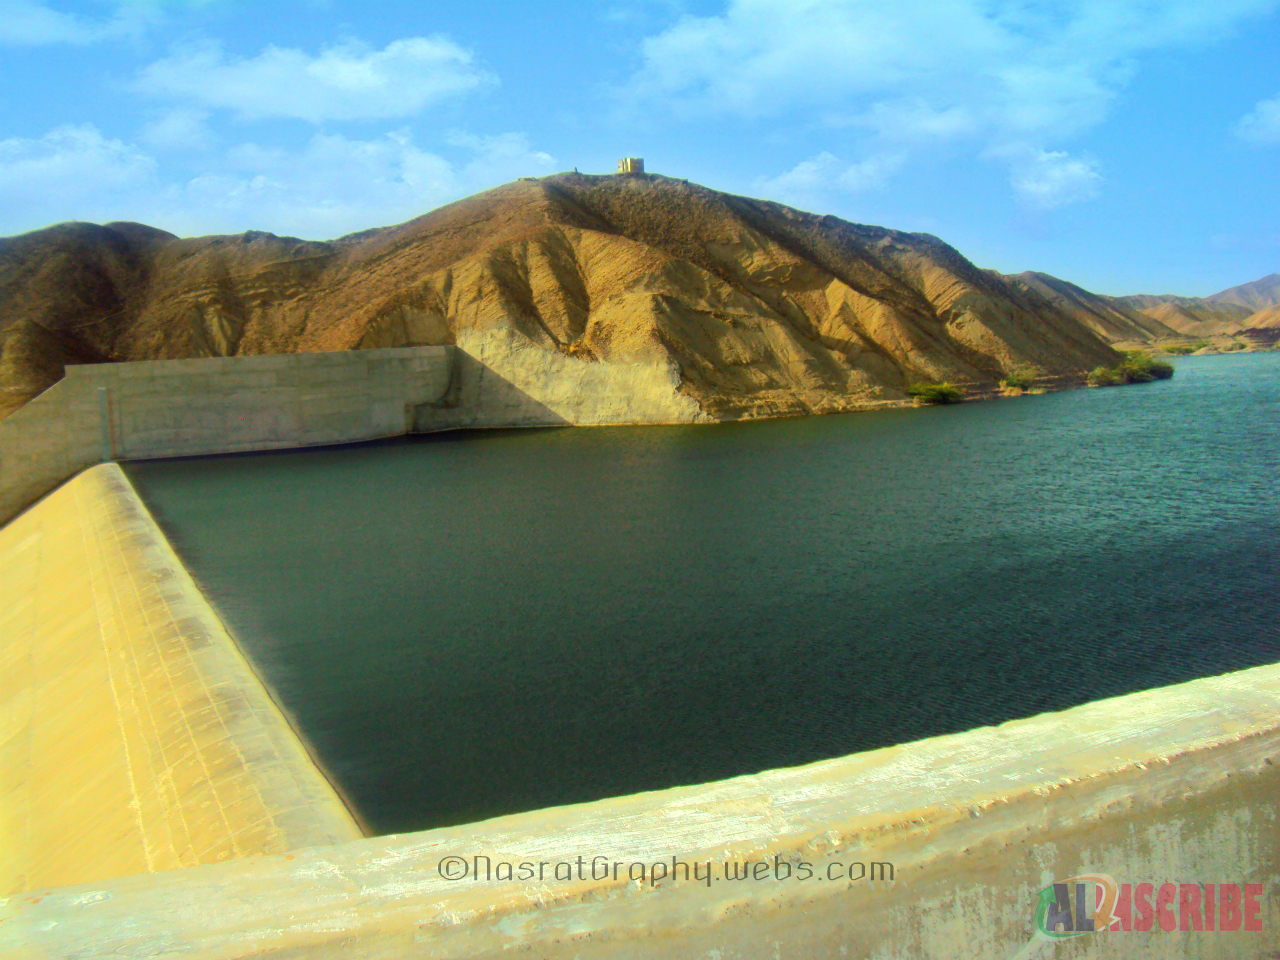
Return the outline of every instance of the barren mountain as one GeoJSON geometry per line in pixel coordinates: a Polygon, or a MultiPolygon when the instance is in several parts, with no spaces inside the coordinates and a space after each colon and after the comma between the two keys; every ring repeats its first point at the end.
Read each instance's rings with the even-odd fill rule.
{"type": "Polygon", "coordinates": [[[1276,326],[1274,310],[1280,305],[1280,274],[1272,274],[1254,282],[1243,284],[1204,298],[1192,298],[1168,295],[1144,295],[1109,298],[1119,305],[1139,312],[1166,325],[1182,335],[1192,337],[1239,336],[1260,342],[1274,342],[1276,326]]]}
{"type": "Polygon", "coordinates": [[[1140,331],[1159,337],[1161,328],[1134,311],[1097,308],[1084,290],[1036,274],[1010,279],[976,267],[935,237],[847,223],[658,176],[563,175],[505,185],[402,224],[323,243],[260,234],[182,239],[138,224],[67,224],[0,241],[0,384],[10,409],[56,381],[67,363],[354,349],[365,347],[447,343],[498,331],[585,361],[665,360],[678,365],[682,388],[711,416],[727,418],[852,409],[902,397],[910,382],[947,380],[974,388],[988,387],[1014,368],[1033,368],[1046,379],[1077,381],[1089,368],[1119,359],[1103,338],[1140,331]]]}
{"type": "Polygon", "coordinates": [[[1256,312],[1267,308],[1280,306],[1280,274],[1274,273],[1259,280],[1233,287],[1205,298],[1209,302],[1223,304],[1233,304],[1250,308],[1256,312]]]}
{"type": "Polygon", "coordinates": [[[1273,331],[1280,332],[1280,307],[1269,307],[1258,311],[1249,318],[1249,326],[1252,331],[1273,331]]]}
{"type": "Polygon", "coordinates": [[[1204,298],[1192,298],[1168,295],[1137,295],[1113,298],[1118,305],[1133,309],[1163,324],[1180,335],[1190,337],[1236,336],[1249,327],[1248,320],[1254,313],[1252,308],[1232,303],[1216,303],[1204,298]]]}
{"type": "Polygon", "coordinates": [[[1149,342],[1178,337],[1178,332],[1151,316],[1115,298],[1094,294],[1069,282],[1041,273],[1029,271],[1006,278],[1013,283],[1036,292],[1110,342],[1143,341],[1149,342]]]}

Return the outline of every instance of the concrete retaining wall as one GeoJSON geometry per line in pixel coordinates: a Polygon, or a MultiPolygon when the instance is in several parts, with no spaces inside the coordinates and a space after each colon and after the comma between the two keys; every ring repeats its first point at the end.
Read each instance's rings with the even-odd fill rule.
{"type": "Polygon", "coordinates": [[[706,419],[695,401],[679,392],[679,372],[665,363],[608,364],[563,356],[508,332],[472,337],[459,346],[392,348],[342,352],[68,366],[64,379],[0,423],[0,524],[87,467],[100,462],[239,452],[366,441],[409,433],[471,428],[638,423],[683,423],[706,419]]]}
{"type": "Polygon", "coordinates": [[[416,410],[441,400],[449,390],[453,371],[453,347],[423,347],[332,353],[68,366],[64,379],[0,423],[0,522],[9,518],[85,468],[104,461],[209,454],[351,442],[399,435],[411,431],[416,410]]]}
{"type": "MultiPolygon", "coordinates": [[[[0,903],[0,955],[15,957],[112,956],[350,958],[629,958],[859,958],[1004,960],[1015,957],[1272,958],[1279,943],[1280,667],[1267,667],[1099,702],[1058,713],[761,775],[507,817],[470,825],[53,891],[0,903]],[[1101,873],[1127,884],[1241,885],[1256,930],[1138,930],[1092,933],[1054,947],[1031,940],[1038,891],[1055,881],[1101,873]],[[725,866],[746,861],[752,880],[724,880],[725,866]],[[675,874],[652,884],[653,866],[676,857],[675,874]],[[623,867],[591,878],[596,857],[623,867]],[[488,856],[493,875],[475,874],[476,856],[488,856]],[[628,881],[631,864],[645,864],[645,882],[628,881]]],[[[1179,921],[1178,903],[1159,914],[1179,921]]]]}
{"type": "Polygon", "coordinates": [[[285,851],[358,838],[363,833],[286,722],[177,558],[117,465],[109,464],[86,471],[0,531],[0,895],[285,851]]]}

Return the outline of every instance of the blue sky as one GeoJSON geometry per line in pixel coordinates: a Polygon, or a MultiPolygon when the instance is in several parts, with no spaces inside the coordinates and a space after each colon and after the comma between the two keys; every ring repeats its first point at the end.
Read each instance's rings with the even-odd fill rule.
{"type": "Polygon", "coordinates": [[[599,0],[595,2],[346,2],[334,0],[0,0],[0,234],[15,234],[67,219],[143,221],[184,235],[262,230],[317,239],[408,219],[441,204],[516,178],[565,170],[611,172],[619,156],[640,155],[651,170],[852,220],[938,235],[980,265],[1008,272],[1041,269],[1099,292],[1203,295],[1280,270],[1280,0],[793,0],[599,0]]]}

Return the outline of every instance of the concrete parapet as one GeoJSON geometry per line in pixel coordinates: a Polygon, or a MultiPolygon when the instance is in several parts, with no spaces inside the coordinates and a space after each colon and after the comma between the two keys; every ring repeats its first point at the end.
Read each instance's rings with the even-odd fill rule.
{"type": "Polygon", "coordinates": [[[488,822],[52,891],[0,902],[0,955],[13,958],[157,955],[225,960],[251,955],[309,958],[495,958],[513,955],[584,960],[706,957],[730,960],[768,957],[991,958],[1032,957],[1273,958],[1280,936],[1276,891],[1280,878],[1280,665],[1087,704],[1068,711],[754,776],[494,819],[488,822]],[[1038,951],[1031,942],[1038,892],[1053,881],[1106,873],[1122,884],[1258,884],[1261,931],[1192,930],[1107,931],[1038,951]],[[726,880],[726,866],[745,864],[749,879],[726,880]],[[654,883],[657,864],[673,868],[654,883]],[[644,880],[627,878],[641,864],[644,880]]]}
{"type": "Polygon", "coordinates": [[[357,442],[422,432],[469,428],[564,425],[684,423],[708,420],[695,400],[680,391],[680,372],[667,362],[608,363],[570,357],[535,344],[510,331],[467,336],[458,346],[387,348],[325,353],[81,365],[68,367],[64,379],[0,423],[0,523],[8,519],[80,471],[100,462],[228,453],[357,442]]]}
{"type": "Polygon", "coordinates": [[[116,464],[86,471],[0,531],[0,896],[357,839],[361,831],[237,649],[116,464]]]}

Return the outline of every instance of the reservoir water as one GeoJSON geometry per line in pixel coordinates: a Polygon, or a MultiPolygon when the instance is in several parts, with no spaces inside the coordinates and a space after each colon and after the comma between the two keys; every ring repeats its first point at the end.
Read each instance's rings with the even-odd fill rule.
{"type": "Polygon", "coordinates": [[[938,408],[696,427],[562,429],[442,435],[347,448],[129,464],[126,469],[213,603],[375,832],[398,832],[795,765],[1280,660],[1280,353],[1180,359],[1173,381],[938,408]]]}

